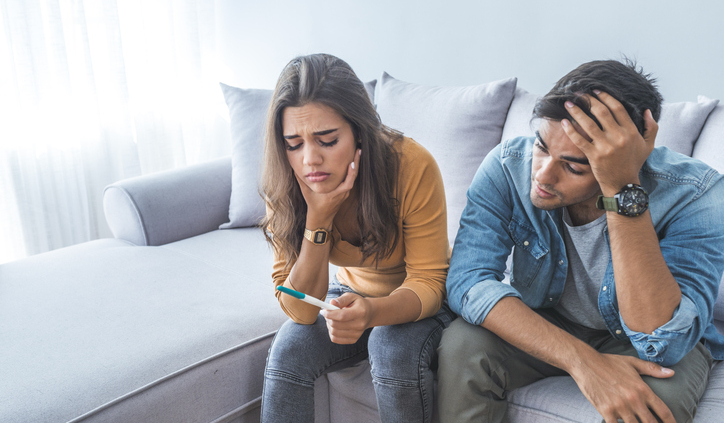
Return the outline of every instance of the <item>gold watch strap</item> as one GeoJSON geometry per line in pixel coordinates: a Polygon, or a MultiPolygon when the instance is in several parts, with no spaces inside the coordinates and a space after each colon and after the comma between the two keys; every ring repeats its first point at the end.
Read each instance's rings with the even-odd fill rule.
{"type": "Polygon", "coordinates": [[[322,245],[326,244],[329,239],[330,235],[328,231],[323,228],[319,228],[314,230],[310,230],[305,227],[304,237],[311,242],[316,245],[322,245]]]}

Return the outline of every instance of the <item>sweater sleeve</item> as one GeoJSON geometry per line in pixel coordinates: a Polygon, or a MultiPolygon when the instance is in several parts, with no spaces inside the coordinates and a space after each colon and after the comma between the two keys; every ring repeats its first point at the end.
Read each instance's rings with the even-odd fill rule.
{"type": "Polygon", "coordinates": [[[412,142],[410,147],[403,153],[398,190],[400,194],[402,235],[401,242],[404,243],[406,276],[401,286],[395,290],[408,289],[414,292],[420,300],[422,307],[418,320],[434,315],[440,308],[445,297],[445,283],[449,262],[449,245],[447,231],[447,219],[445,195],[442,177],[438,166],[431,154],[417,143],[412,142]]]}
{"type": "MultiPolygon", "coordinates": [[[[275,250],[272,272],[272,278],[274,286],[274,293],[284,313],[296,323],[303,324],[313,324],[316,320],[319,313],[319,307],[314,306],[288,295],[283,294],[275,288],[278,286],[282,286],[289,278],[292,266],[286,269],[286,259],[275,250]]],[[[287,284],[296,290],[291,279],[287,284]]],[[[267,213],[271,212],[267,207],[267,213]]],[[[320,299],[324,301],[325,297],[320,299]]]]}

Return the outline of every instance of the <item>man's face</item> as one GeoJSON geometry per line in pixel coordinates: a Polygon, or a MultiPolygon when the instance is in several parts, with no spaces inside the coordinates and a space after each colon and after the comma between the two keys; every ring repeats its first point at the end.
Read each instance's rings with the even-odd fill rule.
{"type": "MultiPolygon", "coordinates": [[[[594,208],[597,197],[600,193],[600,187],[592,172],[587,158],[575,144],[571,141],[563,130],[559,122],[544,119],[541,123],[534,147],[532,163],[530,199],[534,206],[544,210],[549,210],[572,205],[579,205],[594,208]]],[[[582,135],[591,141],[583,132],[579,130],[582,135]]]]}

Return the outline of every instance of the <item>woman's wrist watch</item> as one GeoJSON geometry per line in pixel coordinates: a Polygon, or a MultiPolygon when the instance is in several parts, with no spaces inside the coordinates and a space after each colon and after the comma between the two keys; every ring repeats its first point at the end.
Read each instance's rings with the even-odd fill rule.
{"type": "Polygon", "coordinates": [[[319,228],[314,230],[310,230],[305,228],[304,237],[311,242],[316,245],[322,245],[326,244],[330,236],[329,232],[323,228],[319,228]]]}
{"type": "Polygon", "coordinates": [[[601,210],[610,211],[614,211],[621,215],[629,217],[635,217],[641,215],[648,209],[649,201],[648,193],[642,186],[635,184],[628,184],[612,197],[599,196],[596,203],[596,207],[601,210]]]}

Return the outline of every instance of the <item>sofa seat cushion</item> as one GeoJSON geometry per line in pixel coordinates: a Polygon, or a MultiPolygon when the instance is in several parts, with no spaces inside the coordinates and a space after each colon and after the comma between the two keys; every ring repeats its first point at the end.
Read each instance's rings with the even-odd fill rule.
{"type": "MultiPolygon", "coordinates": [[[[567,376],[547,378],[508,393],[508,410],[507,421],[511,423],[568,423],[601,422],[601,416],[585,397],[571,377],[567,376]]],[[[369,362],[365,360],[355,366],[323,376],[323,381],[315,384],[315,398],[328,396],[330,405],[329,419],[320,418],[320,407],[317,403],[317,423],[323,423],[341,421],[352,423],[363,422],[379,422],[380,418],[376,414],[376,400],[370,372],[369,362]]],[[[717,421],[724,412],[724,404],[721,400],[724,390],[724,366],[720,366],[715,363],[706,391],[700,402],[694,423],[703,423],[717,421]]],[[[440,421],[435,404],[433,423],[440,421]]]]}
{"type": "Polygon", "coordinates": [[[213,421],[225,415],[257,413],[267,349],[273,333],[286,319],[270,290],[270,279],[256,279],[261,269],[271,269],[271,256],[257,229],[226,230],[224,239],[215,238],[216,231],[186,241],[206,246],[205,237],[213,237],[215,254],[225,254],[238,245],[248,245],[238,266],[218,266],[188,252],[170,247],[139,247],[117,240],[100,240],[58,250],[0,266],[0,339],[4,340],[0,353],[0,422],[34,421],[53,422],[82,421],[213,421]],[[242,263],[254,263],[248,269],[242,263]]]}

